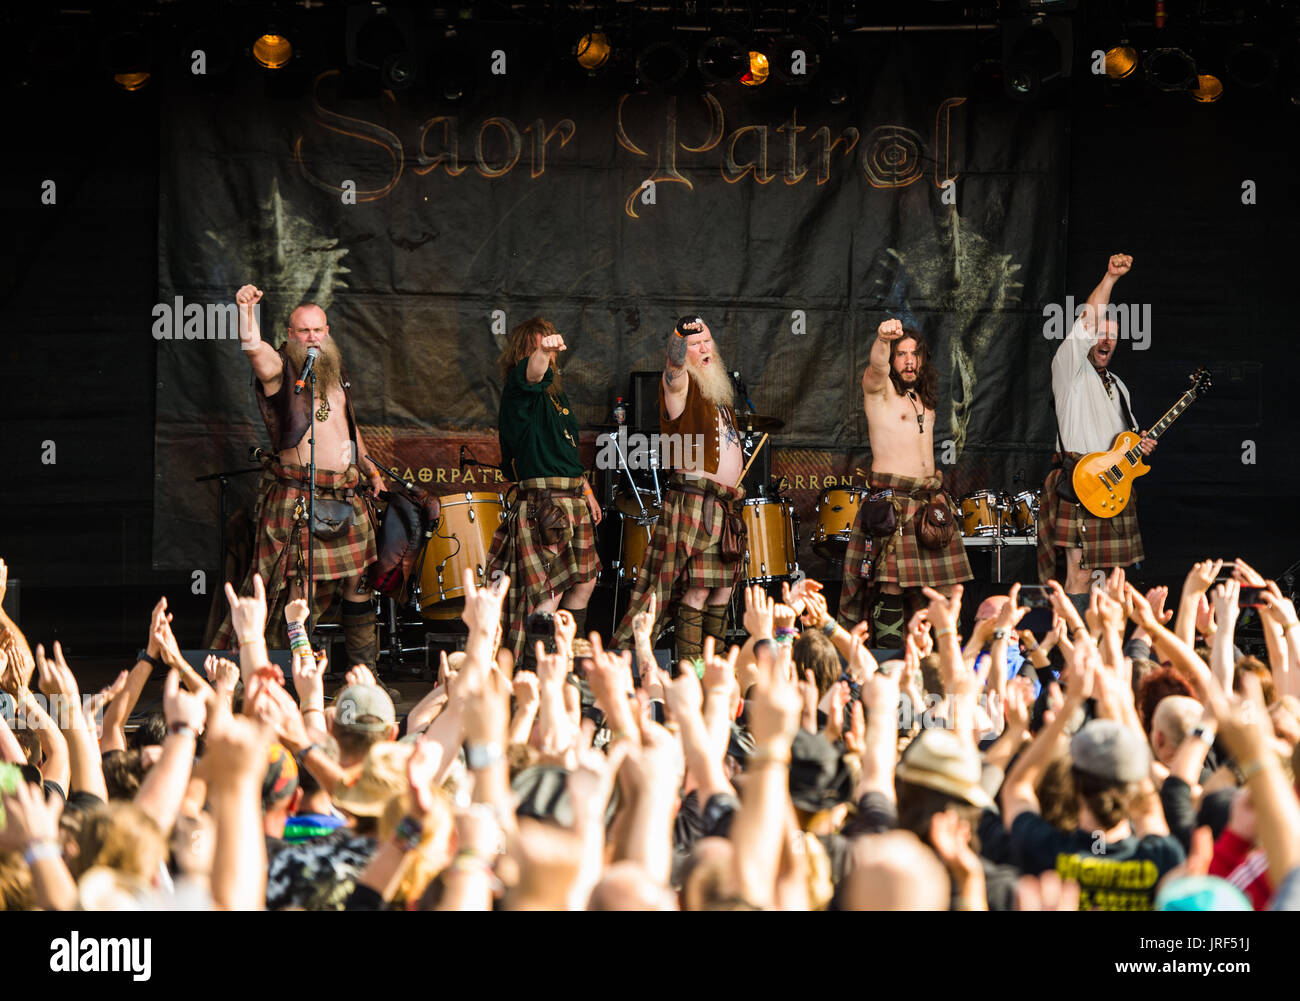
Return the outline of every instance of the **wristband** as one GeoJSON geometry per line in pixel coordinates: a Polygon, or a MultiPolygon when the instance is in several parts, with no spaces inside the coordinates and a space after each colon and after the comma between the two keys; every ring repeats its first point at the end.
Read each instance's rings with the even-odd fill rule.
{"type": "Polygon", "coordinates": [[[1007,639],[1010,633],[1009,629],[1005,627],[996,627],[993,632],[992,636],[995,641],[1007,639]]]}
{"type": "Polygon", "coordinates": [[[137,662],[149,662],[155,670],[165,668],[165,664],[161,658],[149,654],[147,648],[143,648],[138,651],[136,658],[137,662]]]}
{"type": "Polygon", "coordinates": [[[261,635],[253,635],[249,636],[240,636],[238,640],[240,647],[257,644],[265,645],[265,638],[261,635]]]}
{"type": "Polygon", "coordinates": [[[1264,759],[1260,758],[1237,767],[1237,776],[1240,783],[1244,785],[1248,780],[1263,771],[1265,764],[1264,759]]]}
{"type": "Polygon", "coordinates": [[[312,751],[325,751],[324,745],[318,742],[313,742],[304,749],[298,756],[298,761],[302,762],[310,755],[312,751]]]}
{"type": "Polygon", "coordinates": [[[304,627],[301,623],[293,622],[287,626],[287,634],[292,653],[296,655],[306,655],[315,658],[304,627]]]}
{"type": "Polygon", "coordinates": [[[467,767],[472,771],[481,770],[492,766],[501,761],[503,756],[500,744],[495,742],[491,742],[483,744],[473,745],[466,744],[465,748],[467,767]]]}
{"type": "Polygon", "coordinates": [[[954,633],[954,629],[951,627],[944,627],[934,631],[934,638],[939,639],[954,633]]]}
{"type": "Polygon", "coordinates": [[[792,627],[780,627],[775,630],[775,635],[778,639],[784,636],[788,636],[792,637],[797,636],[798,630],[792,627]]]}
{"type": "Polygon", "coordinates": [[[1197,725],[1191,731],[1190,736],[1194,738],[1202,741],[1208,746],[1212,746],[1215,740],[1216,735],[1213,728],[1205,725],[1197,725]]]}
{"type": "Polygon", "coordinates": [[[38,861],[48,859],[62,859],[62,851],[58,843],[50,839],[39,839],[29,842],[23,853],[23,860],[29,867],[38,861]]]}
{"type": "Polygon", "coordinates": [[[196,739],[196,731],[194,727],[186,723],[181,722],[177,722],[168,725],[167,731],[169,735],[176,735],[188,737],[191,739],[196,739]]]}
{"type": "Polygon", "coordinates": [[[450,867],[458,871],[480,874],[486,876],[495,892],[500,892],[505,888],[491,867],[483,857],[473,850],[463,850],[458,853],[453,860],[450,867]]]}

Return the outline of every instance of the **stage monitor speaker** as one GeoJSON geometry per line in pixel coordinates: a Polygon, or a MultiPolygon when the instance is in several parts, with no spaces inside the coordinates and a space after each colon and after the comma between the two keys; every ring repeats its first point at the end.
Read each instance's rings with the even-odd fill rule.
{"type": "Polygon", "coordinates": [[[663,375],[662,371],[642,371],[631,373],[628,403],[628,422],[630,431],[640,431],[644,433],[658,433],[660,429],[659,398],[659,383],[663,375]]]}

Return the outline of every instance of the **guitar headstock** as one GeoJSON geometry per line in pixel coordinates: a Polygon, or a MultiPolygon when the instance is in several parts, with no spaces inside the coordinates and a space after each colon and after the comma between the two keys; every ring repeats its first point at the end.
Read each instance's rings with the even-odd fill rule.
{"type": "Polygon", "coordinates": [[[1194,398],[1212,388],[1212,380],[1209,368],[1202,366],[1189,376],[1191,386],[1188,391],[1194,398]]]}

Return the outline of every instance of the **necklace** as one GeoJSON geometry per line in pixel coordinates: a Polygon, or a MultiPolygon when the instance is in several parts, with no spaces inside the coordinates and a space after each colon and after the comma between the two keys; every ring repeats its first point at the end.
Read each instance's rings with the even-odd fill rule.
{"type": "Polygon", "coordinates": [[[915,412],[918,425],[918,432],[924,434],[924,407],[917,409],[916,393],[911,390],[907,390],[907,397],[915,412]]]}
{"type": "MultiPolygon", "coordinates": [[[[568,416],[570,412],[567,407],[562,407],[555,397],[546,394],[558,414],[562,416],[568,416]]],[[[577,444],[566,427],[561,426],[561,432],[569,445],[576,448],[577,444]]]]}
{"type": "Polygon", "coordinates": [[[315,412],[315,419],[320,422],[327,421],[331,412],[331,408],[327,397],[322,394],[319,405],[315,412]]]}
{"type": "Polygon", "coordinates": [[[1107,369],[1096,369],[1110,400],[1114,398],[1113,388],[1113,380],[1107,369]]]}

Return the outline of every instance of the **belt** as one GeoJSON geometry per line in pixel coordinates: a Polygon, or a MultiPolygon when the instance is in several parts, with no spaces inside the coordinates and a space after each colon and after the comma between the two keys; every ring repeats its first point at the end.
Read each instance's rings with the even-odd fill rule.
{"type": "MultiPolygon", "coordinates": [[[[349,500],[355,496],[357,488],[351,487],[344,488],[323,486],[318,483],[316,487],[316,494],[329,493],[337,495],[340,499],[349,500]]],[[[281,484],[302,490],[306,490],[308,486],[307,481],[278,475],[274,478],[281,484]]]]}
{"type": "Polygon", "coordinates": [[[585,494],[585,487],[578,487],[567,490],[533,489],[519,491],[520,498],[526,500],[533,501],[556,498],[567,498],[582,499],[585,494]]]}

